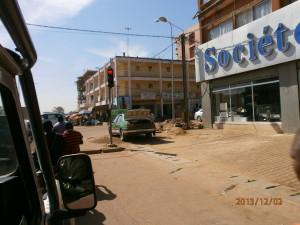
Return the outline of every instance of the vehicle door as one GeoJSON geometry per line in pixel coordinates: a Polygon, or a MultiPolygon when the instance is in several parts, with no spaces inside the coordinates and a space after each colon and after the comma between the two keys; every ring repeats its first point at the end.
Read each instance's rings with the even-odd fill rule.
{"type": "Polygon", "coordinates": [[[18,68],[7,53],[4,48],[0,47],[0,53],[1,57],[0,64],[0,147],[0,197],[1,201],[0,208],[0,220],[6,224],[28,224],[35,225],[44,224],[44,213],[42,200],[37,183],[37,179],[32,161],[30,148],[27,137],[26,130],[16,86],[13,74],[17,74],[18,68]]]}
{"type": "Polygon", "coordinates": [[[121,115],[117,115],[113,121],[112,124],[112,133],[114,134],[118,134],[119,133],[118,120],[120,116],[121,115]]]}

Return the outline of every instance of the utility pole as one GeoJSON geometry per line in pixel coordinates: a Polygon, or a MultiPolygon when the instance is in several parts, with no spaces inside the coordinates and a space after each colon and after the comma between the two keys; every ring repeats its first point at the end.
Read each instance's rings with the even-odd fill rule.
{"type": "Polygon", "coordinates": [[[189,126],[189,108],[187,92],[187,85],[186,68],[186,64],[185,47],[185,35],[183,32],[180,36],[181,47],[182,55],[182,67],[183,81],[183,85],[184,103],[184,122],[186,123],[187,127],[188,130],[189,126]]]}

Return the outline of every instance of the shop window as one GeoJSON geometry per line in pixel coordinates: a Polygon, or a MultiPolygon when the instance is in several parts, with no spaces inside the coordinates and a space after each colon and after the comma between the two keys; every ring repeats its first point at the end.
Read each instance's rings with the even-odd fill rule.
{"type": "Polygon", "coordinates": [[[245,84],[231,85],[225,88],[221,89],[217,89],[213,90],[213,110],[215,122],[224,122],[229,121],[236,122],[259,121],[264,121],[268,122],[277,121],[281,121],[280,101],[279,82],[280,81],[272,79],[250,82],[245,84]]]}
{"type": "Polygon", "coordinates": [[[231,101],[231,105],[230,110],[231,121],[238,122],[254,121],[253,120],[252,97],[252,94],[251,87],[244,87],[242,88],[232,89],[230,92],[231,101]]]}
{"type": "Polygon", "coordinates": [[[220,24],[213,28],[214,29],[209,30],[208,35],[208,40],[211,40],[216,38],[228,32],[233,30],[233,26],[231,18],[230,20],[228,20],[220,24]]]}
{"type": "Polygon", "coordinates": [[[258,121],[280,121],[281,119],[280,100],[279,87],[279,83],[272,83],[270,84],[261,85],[255,86],[253,87],[254,99],[254,104],[255,120],[258,121]]]}

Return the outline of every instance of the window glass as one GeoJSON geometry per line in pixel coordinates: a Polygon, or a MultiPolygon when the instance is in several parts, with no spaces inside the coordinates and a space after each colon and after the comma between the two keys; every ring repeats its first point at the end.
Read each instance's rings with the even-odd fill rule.
{"type": "Polygon", "coordinates": [[[213,93],[214,110],[214,114],[215,122],[223,122],[228,121],[229,116],[230,100],[229,90],[224,90],[226,91],[221,91],[213,93]]]}
{"type": "Polygon", "coordinates": [[[209,31],[208,35],[208,39],[211,40],[216,38],[228,32],[233,30],[233,25],[231,20],[228,20],[218,25],[209,31]]]}
{"type": "Polygon", "coordinates": [[[232,89],[231,92],[231,121],[238,122],[254,121],[253,120],[252,100],[252,94],[251,87],[243,87],[245,88],[232,89]]]}
{"type": "Polygon", "coordinates": [[[252,14],[252,10],[250,9],[251,10],[247,10],[237,15],[236,20],[236,24],[237,28],[249,23],[253,20],[252,14]]]}
{"type": "Polygon", "coordinates": [[[254,97],[254,102],[255,120],[258,121],[281,121],[280,97],[279,87],[279,83],[278,82],[276,83],[272,83],[263,85],[255,86],[253,87],[254,97]]]}
{"type": "Polygon", "coordinates": [[[264,16],[270,13],[271,13],[272,9],[272,7],[271,0],[265,0],[263,1],[259,4],[255,6],[254,5],[253,12],[253,17],[254,17],[253,19],[255,20],[264,16]]]}
{"type": "Polygon", "coordinates": [[[259,121],[267,121],[271,122],[276,121],[281,121],[280,96],[279,83],[278,78],[269,78],[246,83],[241,83],[233,85],[232,84],[221,87],[213,89],[213,98],[214,116],[215,122],[222,122],[231,121],[236,122],[259,121]]]}
{"type": "Polygon", "coordinates": [[[7,118],[5,113],[4,108],[2,101],[2,94],[0,91],[0,144],[0,177],[3,176],[8,175],[14,172],[17,168],[17,159],[15,149],[12,138],[12,135],[9,127],[7,118]]]}
{"type": "Polygon", "coordinates": [[[114,121],[112,122],[117,123],[119,116],[119,114],[114,120],[114,121]]]}

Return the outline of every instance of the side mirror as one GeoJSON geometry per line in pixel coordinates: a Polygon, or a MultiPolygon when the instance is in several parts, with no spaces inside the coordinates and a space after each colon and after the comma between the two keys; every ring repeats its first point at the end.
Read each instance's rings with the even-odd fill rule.
{"type": "Polygon", "coordinates": [[[92,167],[91,161],[88,155],[80,153],[78,154],[74,154],[61,157],[58,161],[57,171],[62,200],[65,208],[71,211],[75,210],[76,211],[84,210],[85,211],[90,210],[96,207],[97,203],[95,189],[95,185],[92,167]]]}

